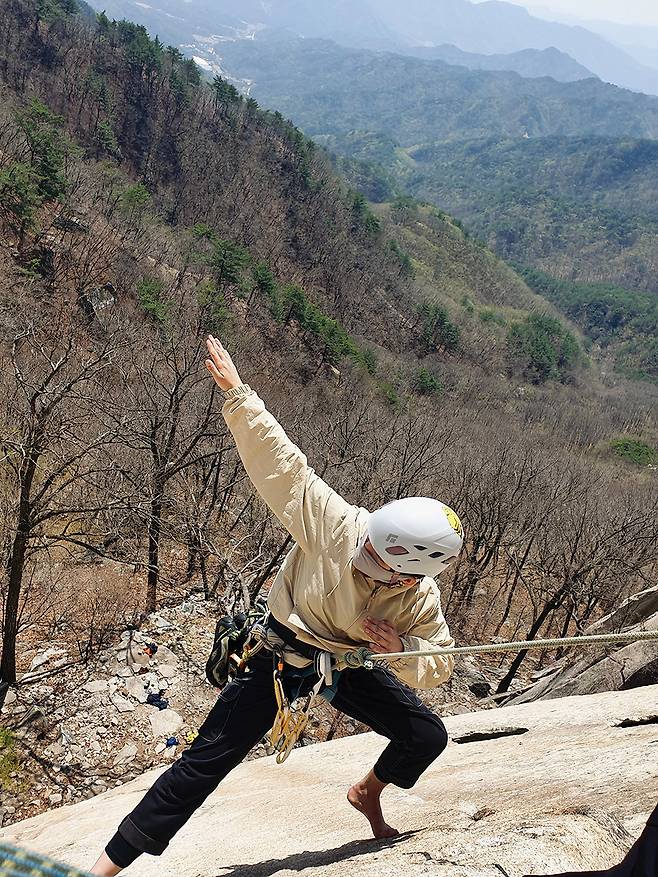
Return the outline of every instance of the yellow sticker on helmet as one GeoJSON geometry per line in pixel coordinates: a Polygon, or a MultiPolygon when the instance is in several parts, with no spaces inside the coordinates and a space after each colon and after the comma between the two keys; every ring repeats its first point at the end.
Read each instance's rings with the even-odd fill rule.
{"type": "Polygon", "coordinates": [[[445,506],[444,508],[447,519],[449,523],[452,527],[455,532],[461,537],[463,537],[463,530],[461,522],[457,514],[449,507],[445,506]]]}

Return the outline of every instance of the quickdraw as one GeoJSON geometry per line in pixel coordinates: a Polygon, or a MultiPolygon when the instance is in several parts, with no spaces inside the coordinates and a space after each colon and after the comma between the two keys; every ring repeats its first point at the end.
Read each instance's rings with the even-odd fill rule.
{"type": "Polygon", "coordinates": [[[315,667],[319,677],[317,682],[305,699],[305,704],[300,708],[294,710],[284,688],[283,679],[284,661],[282,651],[274,649],[273,654],[274,668],[273,673],[274,689],[277,706],[277,711],[270,735],[270,742],[276,753],[276,764],[283,764],[301,737],[308,723],[313,706],[323,686],[332,684],[332,667],[331,656],[326,651],[319,654],[315,667]]]}

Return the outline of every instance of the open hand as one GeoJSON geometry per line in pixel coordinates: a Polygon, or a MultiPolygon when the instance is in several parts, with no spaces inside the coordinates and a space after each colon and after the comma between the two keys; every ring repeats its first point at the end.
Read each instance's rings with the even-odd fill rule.
{"type": "Polygon", "coordinates": [[[210,334],[206,342],[210,359],[205,359],[205,364],[208,370],[219,387],[224,392],[238,386],[242,383],[239,375],[230,355],[219,340],[210,334]]]}
{"type": "Polygon", "coordinates": [[[395,653],[404,651],[404,647],[395,627],[390,622],[373,618],[369,616],[363,621],[363,628],[366,634],[370,638],[369,646],[372,651],[376,653],[395,653]]]}

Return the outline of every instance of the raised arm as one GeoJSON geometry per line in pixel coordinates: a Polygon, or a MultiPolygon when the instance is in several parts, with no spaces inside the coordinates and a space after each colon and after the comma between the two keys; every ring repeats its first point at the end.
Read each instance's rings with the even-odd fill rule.
{"type": "Polygon", "coordinates": [[[241,459],[249,477],[259,494],[305,553],[319,551],[334,538],[343,521],[357,511],[324,482],[308,464],[306,457],[291,440],[255,392],[242,383],[236,368],[229,354],[219,341],[211,336],[207,343],[209,355],[206,365],[214,380],[226,395],[222,413],[236,443],[241,459]]]}

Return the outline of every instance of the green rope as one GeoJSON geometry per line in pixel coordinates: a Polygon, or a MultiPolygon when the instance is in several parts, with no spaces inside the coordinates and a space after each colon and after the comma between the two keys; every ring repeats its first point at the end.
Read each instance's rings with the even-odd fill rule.
{"type": "Polygon", "coordinates": [[[620,643],[650,640],[658,640],[658,630],[653,631],[644,631],[548,639],[542,639],[471,646],[432,649],[392,653],[375,653],[364,647],[345,654],[342,659],[349,668],[364,667],[372,670],[377,663],[415,657],[473,655],[524,651],[529,650],[545,650],[567,646],[575,646],[620,643]]]}

